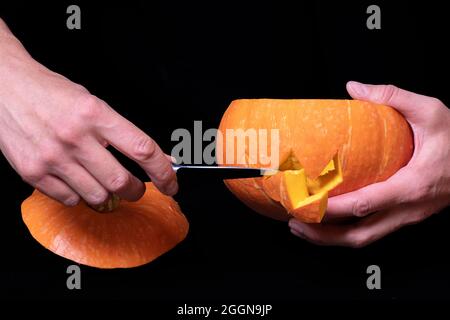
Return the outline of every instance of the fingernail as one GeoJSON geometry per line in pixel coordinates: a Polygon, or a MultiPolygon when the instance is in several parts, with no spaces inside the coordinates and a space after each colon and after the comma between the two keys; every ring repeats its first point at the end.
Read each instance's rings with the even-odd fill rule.
{"type": "Polygon", "coordinates": [[[368,91],[367,86],[361,83],[353,81],[352,81],[348,83],[350,90],[359,97],[365,97],[368,95],[368,91]]]}
{"type": "Polygon", "coordinates": [[[303,234],[303,230],[301,224],[302,223],[300,223],[294,219],[290,219],[288,224],[291,229],[291,232],[294,231],[299,234],[303,234]]]}
{"type": "Polygon", "coordinates": [[[67,206],[71,207],[75,206],[79,203],[80,199],[79,197],[73,197],[68,199],[63,203],[67,206]]]}
{"type": "Polygon", "coordinates": [[[300,229],[299,223],[294,219],[290,219],[288,223],[289,227],[292,229],[300,229]]]}

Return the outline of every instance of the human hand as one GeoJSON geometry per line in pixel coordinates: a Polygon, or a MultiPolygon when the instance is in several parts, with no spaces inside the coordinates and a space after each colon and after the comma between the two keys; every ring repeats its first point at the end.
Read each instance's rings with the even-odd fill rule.
{"type": "Polygon", "coordinates": [[[357,247],[362,247],[406,225],[417,223],[438,212],[450,204],[450,110],[438,99],[417,94],[400,89],[390,85],[366,85],[355,82],[349,82],[346,89],[353,98],[391,106],[403,114],[411,126],[414,136],[415,147],[413,155],[409,163],[386,181],[373,184],[352,192],[330,198],[326,215],[326,222],[322,224],[306,224],[293,219],[288,222],[292,233],[313,243],[321,245],[331,245],[357,247]],[[356,223],[348,224],[334,224],[333,220],[347,217],[357,217],[356,223]]]}
{"type": "Polygon", "coordinates": [[[100,205],[108,199],[110,193],[114,193],[127,200],[134,201],[139,199],[145,191],[145,185],[121,165],[105,147],[111,145],[140,165],[159,189],[169,195],[175,194],[178,188],[175,174],[168,158],[150,137],[116,112],[103,101],[92,95],[84,88],[49,70],[32,59],[18,41],[10,36],[0,39],[0,149],[11,165],[25,181],[49,196],[67,205],[75,205],[82,198],[91,205],[100,205]]]}

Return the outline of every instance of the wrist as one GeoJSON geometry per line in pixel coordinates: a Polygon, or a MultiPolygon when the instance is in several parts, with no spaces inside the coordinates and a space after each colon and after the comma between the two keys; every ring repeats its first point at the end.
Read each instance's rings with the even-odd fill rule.
{"type": "Polygon", "coordinates": [[[11,35],[0,35],[0,72],[2,71],[1,68],[4,67],[22,64],[30,61],[32,58],[23,46],[18,39],[11,35]]]}

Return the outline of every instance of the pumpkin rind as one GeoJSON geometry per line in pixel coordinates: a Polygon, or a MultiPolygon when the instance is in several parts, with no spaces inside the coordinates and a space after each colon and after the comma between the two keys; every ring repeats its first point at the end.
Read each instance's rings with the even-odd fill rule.
{"type": "Polygon", "coordinates": [[[143,197],[137,202],[129,202],[122,200],[118,208],[108,213],[99,213],[83,202],[74,207],[67,207],[36,190],[22,204],[22,217],[32,236],[44,247],[57,254],[78,263],[100,268],[125,268],[134,267],[148,263],[171,249],[186,237],[189,226],[177,203],[170,197],[164,195],[157,190],[152,183],[146,183],[146,191],[143,197]]]}
{"type": "MultiPolygon", "coordinates": [[[[223,116],[219,128],[223,137],[222,145],[218,144],[218,161],[224,165],[227,153],[225,129],[257,129],[279,129],[279,156],[280,164],[287,163],[292,156],[304,169],[309,182],[317,179],[330,162],[336,155],[342,170],[342,182],[328,190],[329,197],[353,191],[370,184],[386,180],[407,163],[412,156],[413,148],[413,139],[411,130],[404,117],[391,107],[355,100],[314,100],[246,99],[233,101],[223,116]]],[[[252,178],[226,181],[227,187],[242,201],[254,210],[260,213],[276,219],[285,220],[289,219],[288,208],[284,207],[280,201],[282,195],[273,185],[282,181],[261,181],[267,178],[252,178]]],[[[305,215],[303,220],[299,209],[295,216],[306,222],[319,222],[312,212],[304,207],[305,215]]],[[[271,165],[259,162],[245,165],[251,167],[267,167],[271,165]]],[[[308,207],[317,210],[324,207],[322,201],[308,207]]],[[[249,159],[248,150],[245,155],[239,155],[240,159],[249,159]]],[[[226,165],[244,165],[237,163],[226,163],[226,165]]]]}

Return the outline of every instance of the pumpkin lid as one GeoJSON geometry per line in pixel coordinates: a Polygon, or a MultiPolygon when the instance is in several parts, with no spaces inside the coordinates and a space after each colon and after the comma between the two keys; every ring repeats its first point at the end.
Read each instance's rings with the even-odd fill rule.
{"type": "Polygon", "coordinates": [[[22,217],[32,236],[41,244],[52,252],[81,264],[102,268],[125,268],[138,266],[149,262],[171,249],[186,237],[188,230],[188,222],[175,201],[171,198],[160,193],[152,183],[146,183],[146,191],[143,197],[137,202],[122,201],[114,211],[106,213],[99,213],[83,202],[73,207],[67,207],[36,190],[22,204],[22,217]]]}

